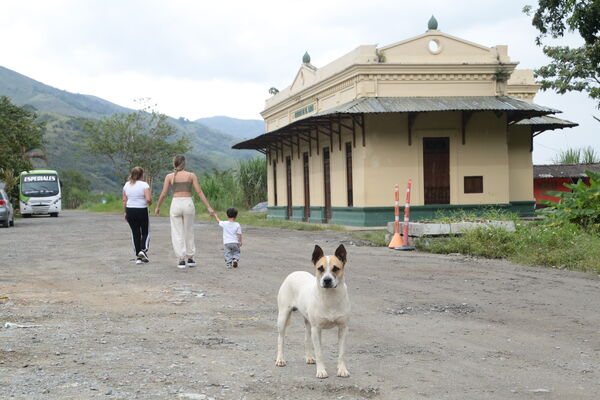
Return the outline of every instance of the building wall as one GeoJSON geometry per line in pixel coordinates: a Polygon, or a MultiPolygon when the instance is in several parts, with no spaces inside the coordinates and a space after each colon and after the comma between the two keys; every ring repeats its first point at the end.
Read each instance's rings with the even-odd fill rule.
{"type": "Polygon", "coordinates": [[[367,190],[367,196],[364,206],[381,206],[391,204],[393,187],[397,182],[404,189],[408,180],[412,178],[413,186],[411,201],[413,205],[424,205],[423,158],[423,137],[450,137],[450,204],[492,204],[508,202],[508,159],[504,116],[498,118],[494,113],[488,112],[475,113],[467,125],[465,146],[462,144],[461,123],[460,112],[420,113],[414,122],[412,136],[412,145],[408,146],[407,114],[370,115],[366,120],[367,130],[367,140],[365,168],[365,178],[367,190]],[[464,194],[464,176],[483,176],[484,191],[480,194],[464,194]]]}
{"type": "MultiPolygon", "coordinates": [[[[362,147],[362,137],[360,131],[356,132],[356,145],[353,149],[353,207],[377,207],[393,205],[393,188],[396,183],[404,190],[409,178],[413,183],[411,205],[424,205],[423,158],[423,137],[450,137],[450,204],[505,204],[511,201],[532,201],[532,167],[528,141],[522,132],[515,132],[507,137],[505,115],[498,116],[491,112],[474,113],[467,125],[464,146],[462,140],[460,112],[419,113],[413,125],[412,144],[408,144],[407,114],[369,114],[365,115],[366,135],[366,146],[362,147]],[[464,176],[483,176],[483,193],[464,194],[464,176]]],[[[353,140],[350,131],[342,130],[342,150],[340,152],[338,136],[334,134],[333,147],[327,135],[320,134],[318,155],[313,141],[312,155],[309,159],[310,187],[310,205],[314,207],[324,207],[323,148],[330,147],[331,198],[333,207],[347,207],[345,143],[353,140]]],[[[285,157],[291,156],[292,178],[292,206],[297,207],[304,206],[304,190],[302,153],[310,151],[307,142],[301,142],[299,158],[296,145],[292,153],[289,147],[285,147],[283,161],[280,154],[277,164],[277,206],[287,205],[285,157]]],[[[275,158],[271,154],[269,169],[269,206],[275,206],[272,181],[275,158]]]]}
{"type": "Polygon", "coordinates": [[[510,192],[509,190],[510,201],[534,201],[533,190],[533,168],[531,148],[531,128],[528,126],[515,126],[510,127],[508,131],[508,148],[509,164],[510,192]]]}
{"type": "MultiPolygon", "coordinates": [[[[341,151],[338,135],[334,133],[333,146],[329,137],[324,134],[319,134],[319,150],[317,155],[317,145],[313,139],[311,148],[306,142],[301,141],[300,150],[300,157],[298,157],[298,150],[296,145],[291,149],[286,145],[283,152],[283,160],[280,151],[277,157],[273,152],[268,156],[268,206],[275,206],[274,197],[275,199],[273,180],[273,163],[277,167],[277,206],[287,206],[286,166],[285,158],[290,156],[292,175],[292,205],[296,207],[304,206],[304,185],[303,152],[312,152],[312,156],[309,156],[309,188],[310,206],[321,207],[325,204],[323,149],[327,147],[330,151],[330,165],[331,199],[333,207],[348,207],[346,176],[345,151],[345,142],[353,142],[351,131],[342,128],[341,141],[341,151]]],[[[365,157],[365,151],[362,145],[362,138],[357,131],[356,140],[356,147],[353,147],[353,190],[354,194],[353,201],[354,206],[361,206],[364,202],[364,194],[365,190],[363,161],[365,157]]]]}

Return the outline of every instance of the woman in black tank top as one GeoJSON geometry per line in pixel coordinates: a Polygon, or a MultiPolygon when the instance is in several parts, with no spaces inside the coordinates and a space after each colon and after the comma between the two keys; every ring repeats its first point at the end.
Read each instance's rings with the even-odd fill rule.
{"type": "Polygon", "coordinates": [[[159,215],[161,206],[171,186],[173,189],[173,197],[170,209],[171,235],[174,252],[178,258],[177,268],[195,267],[197,263],[194,261],[195,251],[195,247],[193,225],[195,213],[195,206],[192,197],[192,188],[194,189],[206,207],[210,215],[214,217],[214,211],[203,193],[197,178],[195,174],[185,170],[185,157],[182,155],[176,155],[173,160],[174,172],[166,176],[163,185],[163,189],[156,206],[155,214],[159,215]]]}

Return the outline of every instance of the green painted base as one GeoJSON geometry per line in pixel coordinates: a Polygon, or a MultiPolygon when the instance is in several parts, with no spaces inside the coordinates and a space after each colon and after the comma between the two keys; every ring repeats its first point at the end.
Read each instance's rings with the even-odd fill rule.
{"type": "MultiPolygon", "coordinates": [[[[340,225],[369,227],[384,226],[390,221],[394,221],[394,207],[332,207],[332,218],[329,222],[324,219],[324,207],[311,207],[309,219],[304,219],[304,207],[293,207],[291,221],[306,221],[316,223],[328,222],[340,225]]],[[[428,220],[455,213],[460,210],[470,213],[480,214],[490,209],[504,210],[515,213],[522,217],[529,217],[534,215],[535,201],[517,201],[504,204],[480,204],[458,205],[438,205],[412,206],[410,210],[410,221],[428,220]]],[[[282,219],[287,219],[287,207],[268,207],[267,218],[282,219]]],[[[400,207],[402,213],[404,207],[400,207]]]]}

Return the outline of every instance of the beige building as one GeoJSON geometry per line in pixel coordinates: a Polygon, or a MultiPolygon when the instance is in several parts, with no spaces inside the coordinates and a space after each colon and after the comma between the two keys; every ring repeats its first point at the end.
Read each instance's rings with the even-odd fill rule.
{"type": "Polygon", "coordinates": [[[379,226],[393,219],[393,187],[397,182],[404,190],[408,180],[412,180],[411,214],[414,219],[430,218],[437,213],[460,209],[477,210],[492,207],[515,211],[523,215],[531,215],[534,209],[532,156],[533,136],[545,130],[577,125],[570,122],[546,116],[561,111],[531,103],[539,87],[534,81],[532,71],[516,70],[517,63],[508,56],[507,46],[487,47],[440,32],[433,16],[424,34],[386,46],[363,45],[320,69],[313,66],[307,53],[291,85],[270,97],[262,114],[266,124],[266,134],[234,145],[238,149],[255,149],[265,154],[268,162],[268,200],[270,217],[363,226],[379,226]]]}

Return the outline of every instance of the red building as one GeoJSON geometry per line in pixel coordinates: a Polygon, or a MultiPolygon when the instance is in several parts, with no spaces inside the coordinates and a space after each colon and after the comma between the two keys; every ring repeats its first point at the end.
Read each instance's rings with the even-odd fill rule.
{"type": "Polygon", "coordinates": [[[536,202],[536,208],[542,208],[546,206],[541,204],[540,200],[545,200],[557,202],[560,198],[546,194],[549,191],[556,191],[569,192],[571,190],[564,186],[564,183],[577,183],[578,179],[583,179],[586,184],[589,184],[589,178],[585,175],[584,170],[590,170],[596,172],[600,172],[600,163],[593,163],[591,164],[568,164],[546,165],[534,165],[534,195],[536,202]]]}

